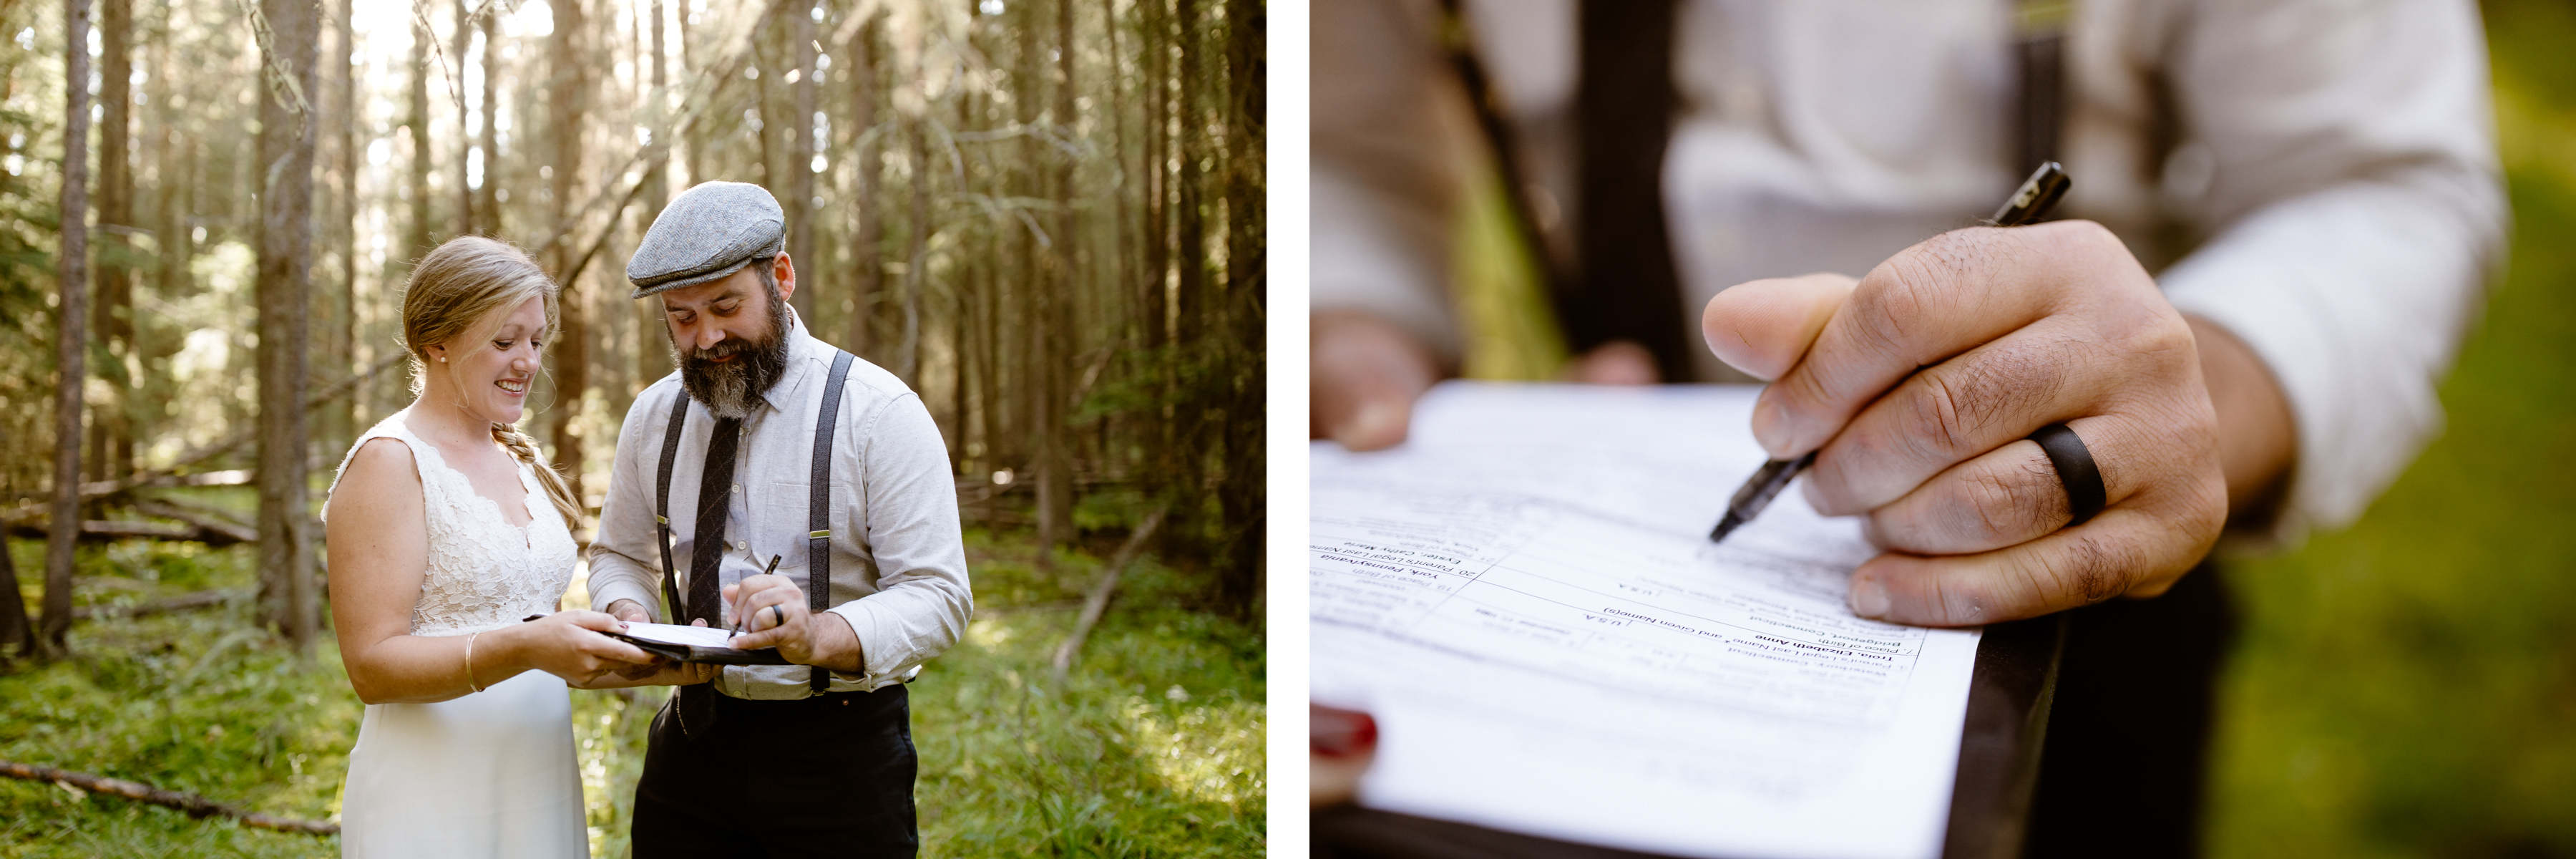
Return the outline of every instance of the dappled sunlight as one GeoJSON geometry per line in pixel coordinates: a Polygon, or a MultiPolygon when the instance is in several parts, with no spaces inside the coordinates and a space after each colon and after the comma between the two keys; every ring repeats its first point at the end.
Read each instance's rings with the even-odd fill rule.
{"type": "MultiPolygon", "coordinates": [[[[1174,716],[1164,706],[1133,695],[1121,700],[1119,710],[1139,751],[1166,788],[1187,800],[1216,803],[1238,810],[1246,799],[1263,797],[1266,791],[1263,706],[1256,702],[1233,701],[1219,706],[1191,707],[1174,716]]],[[[1183,688],[1175,685],[1157,697],[1186,700],[1168,693],[1183,688]]]]}

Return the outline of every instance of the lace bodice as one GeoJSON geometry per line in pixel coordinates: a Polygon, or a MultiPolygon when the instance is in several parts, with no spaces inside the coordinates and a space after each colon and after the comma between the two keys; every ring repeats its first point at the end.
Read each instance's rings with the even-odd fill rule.
{"type": "Polygon", "coordinates": [[[477,494],[466,475],[447,464],[439,450],[411,432],[405,422],[409,409],[384,419],[355,442],[339,468],[343,475],[358,448],[374,438],[392,438],[406,443],[412,454],[421,480],[428,541],[427,566],[411,621],[411,634],[429,636],[462,634],[515,623],[530,614],[553,611],[573,576],[577,548],[560,514],[547,499],[530,466],[522,462],[517,469],[529,522],[526,527],[513,527],[497,502],[477,494]]]}

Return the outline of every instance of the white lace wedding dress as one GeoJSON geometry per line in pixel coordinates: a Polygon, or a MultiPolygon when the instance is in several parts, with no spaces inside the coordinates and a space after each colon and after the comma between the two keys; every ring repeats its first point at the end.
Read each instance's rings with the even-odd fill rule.
{"type": "MultiPolygon", "coordinates": [[[[349,762],[341,814],[344,857],[587,857],[585,810],[572,733],[567,687],[561,679],[541,671],[527,671],[477,692],[443,702],[368,704],[349,762]]],[[[395,438],[410,447],[422,484],[429,558],[410,633],[422,636],[464,635],[517,623],[530,614],[554,610],[574,572],[576,544],[527,464],[519,467],[529,525],[512,527],[496,502],[476,493],[467,477],[406,427],[407,409],[371,428],[349,452],[375,438],[395,438]]]]}

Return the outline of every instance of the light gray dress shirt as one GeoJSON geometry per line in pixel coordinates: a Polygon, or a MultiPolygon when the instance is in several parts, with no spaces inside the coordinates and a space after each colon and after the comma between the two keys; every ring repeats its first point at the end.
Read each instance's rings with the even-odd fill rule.
{"type": "MultiPolygon", "coordinates": [[[[2466,0],[2076,0],[2065,34],[2066,117],[2061,156],[2075,184],[2057,214],[2100,221],[2127,242],[2177,307],[2235,333],[2271,368],[2297,421],[2298,460],[2272,538],[2354,520],[2441,427],[2436,388],[2477,308],[2484,279],[2500,258],[2505,227],[2478,10],[2466,0]]],[[[1664,198],[1684,298],[1673,319],[1696,345],[1700,307],[1721,288],[1747,280],[1828,271],[1858,276],[1908,245],[1987,215],[2033,165],[2007,164],[2016,127],[2013,2],[1690,0],[1678,10],[1673,72],[1679,101],[1664,171],[1664,198]]],[[[1405,325],[1446,354],[1458,355],[1462,334],[1446,297],[1451,230],[1476,135],[1438,53],[1431,2],[1319,0],[1313,14],[1312,306],[1368,310],[1405,325]]],[[[1505,116],[1528,154],[1524,177],[1544,225],[1573,218],[1576,15],[1572,0],[1468,1],[1466,11],[1505,116]]],[[[1740,380],[1702,350],[1701,377],[1740,380]]]]}
{"type": "MultiPolygon", "coordinates": [[[[831,574],[827,610],[848,620],[863,651],[864,673],[832,675],[830,692],[865,691],[914,678],[923,663],[958,641],[973,610],[952,473],[941,435],[921,400],[900,379],[861,358],[851,364],[837,420],[831,468],[831,574]]],[[[813,443],[833,349],[810,335],[790,311],[788,368],[743,426],[721,557],[721,586],[761,573],[772,555],[781,556],[776,572],[808,589],[808,525],[813,443]]],[[[589,595],[595,608],[628,598],[648,607],[661,607],[655,507],[655,477],[673,399],[684,395],[677,373],[655,382],[636,398],[620,434],[611,481],[590,557],[589,595]]],[[[704,455],[716,419],[692,401],[673,469],[669,500],[676,588],[685,599],[704,455]]],[[[717,691],[738,698],[764,700],[807,698],[811,670],[803,666],[728,666],[716,682],[717,691]]]]}

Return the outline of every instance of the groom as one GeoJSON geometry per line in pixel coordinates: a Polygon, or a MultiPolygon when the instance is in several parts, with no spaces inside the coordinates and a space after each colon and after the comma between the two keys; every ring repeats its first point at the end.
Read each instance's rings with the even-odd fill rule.
{"type": "Polygon", "coordinates": [[[689,621],[744,630],[735,647],[775,647],[793,666],[725,666],[711,683],[683,686],[655,720],[635,802],[632,837],[636,857],[747,854],[913,856],[918,846],[912,791],[916,768],[904,684],[963,633],[971,603],[952,478],[942,438],[921,400],[897,377],[813,337],[787,304],[799,282],[784,245],[781,206],[758,185],[711,181],[682,193],[656,218],[626,270],[636,298],[658,297],[680,370],[639,393],[623,427],[590,567],[591,601],[619,619],[689,621]]]}

